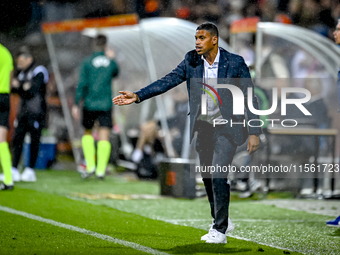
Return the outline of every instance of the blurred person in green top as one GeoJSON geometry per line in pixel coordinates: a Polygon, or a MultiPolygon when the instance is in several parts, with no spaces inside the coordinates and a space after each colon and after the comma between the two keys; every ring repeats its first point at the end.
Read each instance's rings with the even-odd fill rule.
{"type": "Polygon", "coordinates": [[[10,150],[7,141],[7,136],[9,125],[10,100],[9,96],[10,90],[10,84],[13,74],[13,60],[11,55],[7,48],[0,44],[0,105],[0,162],[3,172],[2,177],[3,181],[0,185],[0,190],[11,190],[14,188],[11,169],[12,167],[10,150]]]}
{"type": "Polygon", "coordinates": [[[82,138],[82,146],[86,163],[86,171],[82,173],[82,177],[86,178],[95,173],[98,178],[104,178],[105,172],[109,159],[111,151],[111,145],[109,141],[110,130],[112,127],[112,95],[111,86],[112,79],[118,75],[118,66],[112,59],[105,55],[107,39],[104,35],[98,35],[93,42],[93,54],[82,61],[75,98],[75,104],[72,109],[72,115],[78,122],[80,119],[80,112],[79,103],[83,101],[83,115],[82,124],[85,129],[85,133],[82,138]],[[99,140],[97,144],[97,166],[95,160],[95,156],[96,152],[94,139],[92,135],[92,129],[96,120],[99,122],[99,140]]]}

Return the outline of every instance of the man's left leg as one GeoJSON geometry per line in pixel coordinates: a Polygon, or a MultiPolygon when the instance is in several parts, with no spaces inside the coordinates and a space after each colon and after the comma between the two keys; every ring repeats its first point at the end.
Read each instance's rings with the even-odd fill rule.
{"type": "Polygon", "coordinates": [[[207,241],[209,243],[226,243],[226,231],[228,227],[229,206],[230,198],[230,186],[227,178],[228,172],[228,167],[231,165],[237,146],[235,143],[233,143],[229,137],[225,135],[221,135],[216,138],[213,157],[212,166],[215,166],[215,172],[212,173],[212,186],[214,198],[214,203],[215,223],[213,227],[216,231],[215,234],[211,235],[207,241]]]}
{"type": "Polygon", "coordinates": [[[97,146],[97,161],[96,176],[100,178],[104,178],[106,168],[110,157],[111,149],[111,144],[109,141],[109,137],[110,129],[108,128],[103,127],[99,128],[99,140],[97,146]]]}
{"type": "Polygon", "coordinates": [[[99,132],[99,140],[97,144],[97,161],[96,176],[99,178],[104,178],[105,174],[105,171],[108,164],[111,152],[111,144],[109,140],[110,131],[112,127],[112,110],[108,110],[110,111],[103,111],[99,113],[98,120],[100,125],[99,132]]]}
{"type": "Polygon", "coordinates": [[[95,152],[96,154],[95,142],[94,138],[92,135],[92,130],[97,115],[97,111],[86,110],[88,109],[83,108],[82,124],[85,130],[84,134],[81,139],[83,152],[86,163],[86,171],[82,172],[83,171],[80,172],[82,178],[87,178],[91,176],[95,171],[95,152]]]}
{"type": "Polygon", "coordinates": [[[33,169],[36,163],[38,156],[39,151],[41,134],[42,130],[42,126],[41,122],[37,121],[34,121],[33,126],[34,127],[30,127],[31,141],[31,151],[29,167],[33,169]]]}
{"type": "Polygon", "coordinates": [[[25,168],[23,172],[21,177],[22,181],[29,182],[34,182],[36,181],[36,177],[34,169],[38,156],[39,151],[41,134],[42,130],[42,123],[38,118],[34,119],[29,119],[28,122],[30,135],[31,139],[30,152],[30,157],[29,166],[25,168]]]}

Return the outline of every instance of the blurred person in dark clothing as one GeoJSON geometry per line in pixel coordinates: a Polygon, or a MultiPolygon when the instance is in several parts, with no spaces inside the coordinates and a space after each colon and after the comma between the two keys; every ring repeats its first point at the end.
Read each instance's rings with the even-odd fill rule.
{"type": "Polygon", "coordinates": [[[323,25],[327,26],[328,29],[332,28],[336,25],[336,21],[334,19],[332,15],[332,0],[321,0],[320,3],[321,8],[320,15],[320,21],[323,25]]]}
{"type": "Polygon", "coordinates": [[[29,182],[36,182],[36,177],[34,169],[38,155],[41,133],[42,130],[45,124],[46,110],[46,102],[45,98],[46,90],[46,85],[49,79],[49,75],[47,69],[43,66],[36,63],[32,54],[27,47],[22,47],[22,48],[17,55],[16,62],[19,73],[12,83],[12,92],[19,94],[21,101],[21,106],[18,112],[15,125],[16,127],[13,142],[13,168],[12,172],[18,173],[18,165],[22,151],[23,143],[26,133],[30,133],[31,142],[30,151],[30,157],[29,166],[26,166],[20,177],[22,181],[29,182]]]}

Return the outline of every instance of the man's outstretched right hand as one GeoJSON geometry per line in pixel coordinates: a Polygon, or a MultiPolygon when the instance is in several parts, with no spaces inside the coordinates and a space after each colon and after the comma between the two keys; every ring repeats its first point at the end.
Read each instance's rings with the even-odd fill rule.
{"type": "Polygon", "coordinates": [[[138,100],[138,98],[137,94],[134,93],[129,91],[119,91],[120,95],[117,96],[112,99],[113,104],[118,105],[127,105],[133,103],[138,100]]]}

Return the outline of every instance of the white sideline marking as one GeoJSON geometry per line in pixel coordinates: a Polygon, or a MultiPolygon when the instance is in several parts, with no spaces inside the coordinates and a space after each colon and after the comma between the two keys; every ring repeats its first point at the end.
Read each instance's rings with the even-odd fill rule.
{"type": "Polygon", "coordinates": [[[278,249],[291,251],[292,252],[298,252],[303,254],[307,254],[303,251],[297,251],[290,248],[277,246],[275,245],[265,243],[257,241],[251,240],[253,239],[244,238],[240,236],[228,234],[229,237],[230,235],[230,237],[245,241],[255,242],[255,243],[267,246],[278,249]]]}
{"type": "Polygon", "coordinates": [[[74,226],[67,224],[62,223],[49,219],[48,219],[21,211],[6,207],[0,205],[0,210],[5,212],[22,216],[31,219],[50,224],[59,227],[78,232],[84,234],[96,237],[97,238],[108,241],[125,246],[144,252],[157,255],[168,255],[170,254],[166,253],[153,249],[149,247],[143,246],[136,243],[131,242],[122,240],[106,235],[95,232],[74,226]]]}
{"type": "MultiPolygon", "coordinates": [[[[281,222],[294,223],[298,223],[319,222],[315,220],[312,221],[302,220],[273,220],[255,219],[232,219],[233,222],[281,222]]],[[[155,218],[158,220],[164,221],[170,223],[175,224],[178,222],[201,222],[199,221],[206,222],[211,222],[211,219],[167,219],[155,218]]],[[[321,222],[325,222],[323,221],[318,221],[321,222]]]]}

